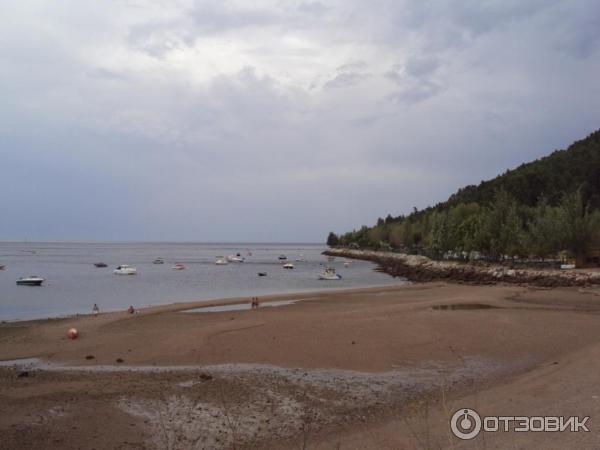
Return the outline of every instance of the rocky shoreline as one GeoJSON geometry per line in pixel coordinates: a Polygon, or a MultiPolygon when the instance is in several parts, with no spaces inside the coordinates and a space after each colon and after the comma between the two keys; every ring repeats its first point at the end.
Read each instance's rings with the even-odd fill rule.
{"type": "Polygon", "coordinates": [[[517,269],[499,265],[479,265],[447,261],[435,261],[423,256],[378,251],[337,248],[326,250],[325,255],[372,261],[378,265],[380,270],[395,277],[404,277],[411,281],[423,282],[440,280],[478,284],[494,284],[500,282],[518,284],[525,284],[546,287],[577,286],[587,286],[600,284],[600,272],[580,270],[568,270],[521,268],[517,269]]]}

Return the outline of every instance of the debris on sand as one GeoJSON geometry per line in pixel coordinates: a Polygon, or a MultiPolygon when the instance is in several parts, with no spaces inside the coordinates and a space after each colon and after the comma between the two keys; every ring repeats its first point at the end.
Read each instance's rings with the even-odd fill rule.
{"type": "Polygon", "coordinates": [[[371,373],[343,370],[318,370],[295,369],[253,364],[227,364],[206,366],[212,375],[202,371],[195,377],[172,384],[164,383],[155,394],[122,394],[117,403],[122,411],[144,420],[149,426],[155,447],[176,449],[199,448],[223,449],[259,446],[259,442],[267,442],[292,439],[330,427],[344,426],[357,421],[368,422],[390,408],[404,408],[406,404],[421,395],[439,391],[441,385],[454,387],[505,369],[496,362],[475,358],[464,358],[464,365],[432,364],[417,368],[405,368],[382,373],[371,373]]]}

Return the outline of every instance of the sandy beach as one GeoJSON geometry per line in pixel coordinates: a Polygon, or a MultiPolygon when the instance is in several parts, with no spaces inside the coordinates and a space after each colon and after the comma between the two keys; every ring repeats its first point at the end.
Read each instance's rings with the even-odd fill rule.
{"type": "MultiPolygon", "coordinates": [[[[60,319],[0,324],[0,361],[37,357],[26,367],[0,367],[0,448],[159,448],[451,448],[463,446],[477,448],[599,446],[594,417],[600,417],[600,395],[593,384],[600,365],[600,291],[595,288],[566,288],[544,289],[512,285],[480,286],[440,283],[262,297],[259,310],[194,313],[184,311],[207,303],[175,304],[142,310],[138,315],[122,312],[60,319]],[[449,434],[449,416],[460,407],[476,408],[482,415],[591,415],[591,433],[484,433],[472,441],[461,441],[449,434]],[[65,332],[73,326],[81,332],[77,340],[68,340],[65,332]],[[268,302],[296,300],[287,306],[265,307],[268,302]]],[[[214,304],[249,302],[250,298],[210,302],[214,304]]]]}

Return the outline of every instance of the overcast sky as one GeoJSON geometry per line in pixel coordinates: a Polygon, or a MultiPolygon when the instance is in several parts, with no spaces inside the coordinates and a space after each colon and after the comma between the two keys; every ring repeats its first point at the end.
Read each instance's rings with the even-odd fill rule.
{"type": "Polygon", "coordinates": [[[482,0],[192,1],[41,1],[3,0],[0,11],[0,240],[151,240],[323,242],[329,230],[340,232],[375,222],[378,216],[396,215],[439,202],[464,184],[471,184],[567,145],[600,127],[600,3],[596,0],[482,0]]]}

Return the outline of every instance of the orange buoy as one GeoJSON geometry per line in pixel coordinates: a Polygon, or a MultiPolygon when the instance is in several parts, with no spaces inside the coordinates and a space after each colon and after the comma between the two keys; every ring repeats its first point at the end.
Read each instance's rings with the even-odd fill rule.
{"type": "Polygon", "coordinates": [[[67,337],[70,339],[75,339],[78,337],[78,333],[77,329],[73,328],[70,328],[67,333],[67,337]]]}

